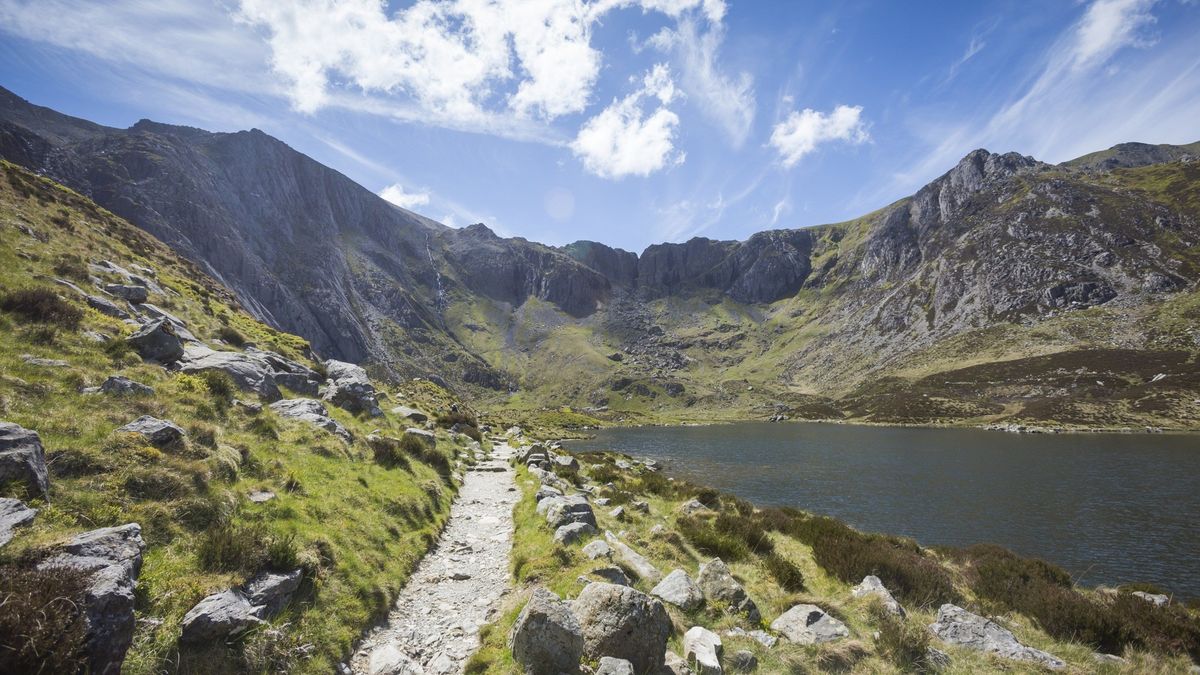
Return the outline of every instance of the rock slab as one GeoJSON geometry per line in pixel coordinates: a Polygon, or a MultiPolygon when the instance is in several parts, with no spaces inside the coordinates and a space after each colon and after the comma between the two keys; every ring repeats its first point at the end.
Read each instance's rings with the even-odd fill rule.
{"type": "Polygon", "coordinates": [[[781,634],[791,642],[804,645],[818,644],[835,641],[849,636],[849,630],[842,622],[828,614],[818,606],[809,604],[800,604],[793,607],[772,622],[771,629],[781,634]]]}
{"type": "Polygon", "coordinates": [[[948,643],[1010,659],[1034,663],[1052,670],[1060,670],[1065,668],[1064,662],[1048,653],[1022,644],[1017,640],[1013,633],[995,622],[949,603],[940,606],[936,622],[928,627],[940,639],[948,643]]]}

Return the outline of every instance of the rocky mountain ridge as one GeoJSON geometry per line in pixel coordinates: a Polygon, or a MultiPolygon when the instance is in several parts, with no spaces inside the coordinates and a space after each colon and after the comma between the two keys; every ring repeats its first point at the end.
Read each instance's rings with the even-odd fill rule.
{"type": "MultiPolygon", "coordinates": [[[[1072,312],[1104,307],[1086,320],[1106,324],[1191,294],[1200,275],[1198,205],[1185,196],[1196,187],[1198,146],[1123,145],[1056,166],[1018,155],[975,151],[915,194],[854,221],[810,228],[759,232],[742,242],[704,239],[649,246],[641,255],[584,240],[559,248],[497,236],[483,224],[456,230],[397,207],[259,131],[220,134],[144,121],[124,130],[104,127],[32,105],[8,91],[0,91],[0,155],[66,184],[155,235],[228,285],[254,316],[307,338],[321,355],[370,364],[383,375],[441,375],[474,394],[526,405],[552,399],[609,409],[785,408],[800,416],[795,396],[818,396],[821,413],[849,414],[844,401],[891,374],[952,368],[970,357],[947,348],[989,330],[1009,337],[988,343],[999,360],[1115,342],[1105,331],[1061,331],[1047,339],[1038,327],[1072,312]],[[1169,173],[1152,185],[1134,184],[1161,169],[1169,173]]],[[[1150,338],[1120,334],[1119,347],[1137,350],[1167,346],[1194,352],[1198,344],[1176,327],[1150,338]]],[[[998,412],[1008,404],[996,401],[969,409],[969,418],[998,412]]]]}

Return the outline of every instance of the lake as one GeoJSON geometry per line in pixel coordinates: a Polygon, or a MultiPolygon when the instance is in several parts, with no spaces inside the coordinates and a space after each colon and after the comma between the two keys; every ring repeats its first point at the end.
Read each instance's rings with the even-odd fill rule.
{"type": "Polygon", "coordinates": [[[611,449],[664,461],[668,474],[732,493],[761,505],[789,506],[839,518],[860,529],[909,536],[926,545],[966,545],[983,542],[998,543],[1024,555],[1043,558],[1067,569],[1084,586],[1148,580],[1185,597],[1200,598],[1200,436],[1165,434],[1085,434],[1031,435],[969,429],[896,428],[812,423],[743,423],[717,426],[620,428],[600,430],[594,439],[568,443],[575,450],[611,449]]]}

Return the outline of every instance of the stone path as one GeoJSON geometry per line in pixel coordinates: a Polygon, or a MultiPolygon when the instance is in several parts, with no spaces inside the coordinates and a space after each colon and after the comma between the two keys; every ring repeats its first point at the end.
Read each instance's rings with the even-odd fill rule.
{"type": "Polygon", "coordinates": [[[513,533],[512,510],[519,498],[512,468],[507,464],[514,451],[509,445],[495,445],[490,457],[469,470],[451,511],[450,520],[435,548],[423,559],[399,597],[386,625],[368,635],[350,662],[352,672],[359,675],[441,675],[461,673],[465,662],[479,646],[478,629],[492,619],[501,599],[510,589],[509,558],[513,533]]]}

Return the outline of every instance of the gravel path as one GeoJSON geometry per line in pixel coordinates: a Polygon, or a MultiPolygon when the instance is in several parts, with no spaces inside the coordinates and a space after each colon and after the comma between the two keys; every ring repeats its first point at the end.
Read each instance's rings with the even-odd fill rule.
{"type": "Polygon", "coordinates": [[[513,533],[512,510],[519,497],[509,459],[514,451],[508,445],[496,445],[488,459],[469,470],[451,511],[450,519],[437,544],[422,561],[400,595],[386,625],[368,634],[350,663],[352,672],[361,675],[440,675],[461,673],[468,658],[479,646],[478,629],[492,619],[502,597],[510,588],[509,558],[513,533]]]}

